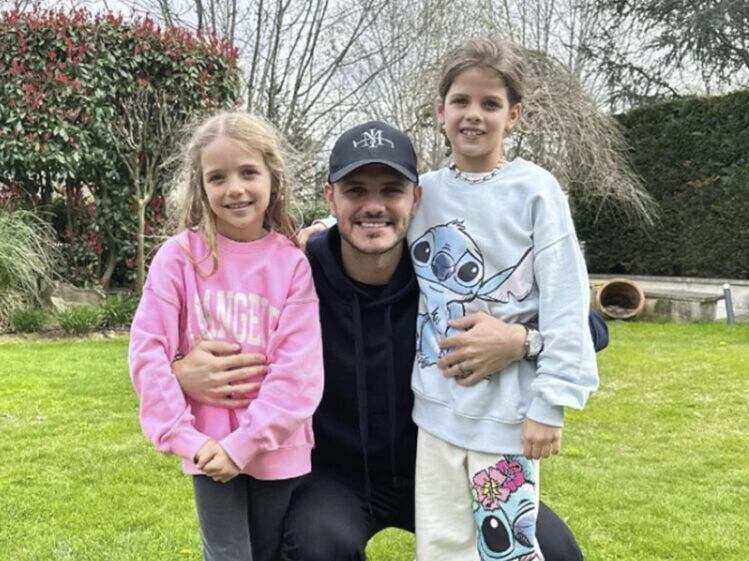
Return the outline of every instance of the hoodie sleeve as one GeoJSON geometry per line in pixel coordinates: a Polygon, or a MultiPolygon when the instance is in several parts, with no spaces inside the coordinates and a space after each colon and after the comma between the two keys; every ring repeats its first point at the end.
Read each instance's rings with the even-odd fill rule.
{"type": "Polygon", "coordinates": [[[198,450],[208,438],[193,427],[194,418],[180,386],[171,370],[171,361],[178,351],[180,338],[179,334],[180,302],[184,294],[178,266],[179,256],[174,255],[174,246],[168,242],[159,252],[152,263],[139,305],[130,329],[129,363],[132,383],[140,400],[140,421],[143,432],[161,451],[181,456],[191,461],[198,450]]]}
{"type": "Polygon", "coordinates": [[[311,418],[321,399],[323,386],[323,363],[318,301],[312,279],[310,266],[306,259],[300,254],[287,300],[280,314],[277,327],[269,339],[267,352],[269,371],[262,383],[258,396],[252,401],[239,420],[239,427],[220,442],[225,451],[240,468],[248,464],[257,453],[283,447],[285,440],[307,420],[311,418]]]}
{"type": "Polygon", "coordinates": [[[597,353],[605,349],[609,343],[609,333],[608,328],[602,316],[591,308],[589,312],[589,327],[590,329],[595,351],[597,353]]]}
{"type": "Polygon", "coordinates": [[[589,285],[587,271],[579,247],[567,201],[555,180],[550,189],[534,201],[534,274],[539,290],[539,328],[544,340],[544,347],[538,358],[537,375],[531,386],[533,397],[526,416],[536,421],[553,426],[563,426],[563,407],[582,409],[589,396],[598,386],[597,364],[589,324],[589,285]]]}

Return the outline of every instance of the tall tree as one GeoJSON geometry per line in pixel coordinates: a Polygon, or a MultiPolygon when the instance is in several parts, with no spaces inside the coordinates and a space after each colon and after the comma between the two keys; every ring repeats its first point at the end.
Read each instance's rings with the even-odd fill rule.
{"type": "Polygon", "coordinates": [[[382,11],[391,3],[386,0],[357,0],[353,2],[337,2],[333,0],[252,0],[244,3],[233,0],[126,0],[135,10],[159,15],[162,22],[174,22],[201,32],[213,33],[236,46],[241,54],[239,62],[243,77],[243,93],[247,109],[268,119],[282,132],[297,153],[295,175],[301,184],[313,182],[320,177],[320,166],[313,165],[323,144],[339,127],[346,117],[362,105],[366,88],[384,68],[376,66],[365,67],[360,63],[378,54],[371,45],[359,40],[370,29],[375,27],[382,11]]]}
{"type": "Polygon", "coordinates": [[[601,15],[595,8],[596,0],[487,0],[489,15],[490,29],[527,49],[547,53],[565,65],[585,87],[588,92],[596,95],[600,89],[597,68],[585,58],[583,48],[600,25],[601,15]]]}
{"type": "Polygon", "coordinates": [[[587,58],[597,63],[607,82],[610,94],[609,101],[613,107],[623,107],[645,103],[660,98],[678,96],[687,93],[709,93],[719,90],[749,86],[749,3],[744,0],[597,0],[595,8],[602,22],[598,32],[585,44],[587,58]]]}

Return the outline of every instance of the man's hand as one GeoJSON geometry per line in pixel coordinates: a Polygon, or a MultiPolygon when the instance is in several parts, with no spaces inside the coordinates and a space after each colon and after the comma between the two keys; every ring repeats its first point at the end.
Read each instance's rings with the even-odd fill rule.
{"type": "Polygon", "coordinates": [[[467,330],[463,333],[445,338],[439,343],[440,349],[450,349],[449,353],[442,357],[437,364],[446,377],[455,377],[458,384],[466,386],[475,384],[488,375],[504,368],[511,363],[523,358],[525,351],[526,330],[522,325],[506,323],[483,312],[479,312],[449,321],[451,327],[467,330]]]}
{"type": "Polygon", "coordinates": [[[252,401],[243,397],[248,393],[255,390],[260,386],[260,382],[238,382],[267,373],[266,359],[264,355],[255,353],[247,353],[237,354],[240,348],[238,344],[219,341],[201,341],[187,356],[173,363],[172,369],[184,393],[193,399],[208,404],[232,408],[245,407],[252,401]]]}
{"type": "Polygon", "coordinates": [[[210,439],[197,451],[194,459],[195,463],[200,470],[215,481],[225,483],[232,479],[241,472],[240,470],[217,441],[210,439]]]}
{"type": "Polygon", "coordinates": [[[523,428],[522,436],[523,450],[523,454],[530,459],[535,459],[546,458],[559,453],[561,446],[561,442],[562,428],[543,424],[526,418],[523,428]]]}
{"type": "Polygon", "coordinates": [[[321,232],[327,229],[325,225],[319,222],[316,222],[307,227],[300,230],[297,234],[297,240],[302,251],[305,250],[308,239],[314,234],[318,232],[321,232]]]}

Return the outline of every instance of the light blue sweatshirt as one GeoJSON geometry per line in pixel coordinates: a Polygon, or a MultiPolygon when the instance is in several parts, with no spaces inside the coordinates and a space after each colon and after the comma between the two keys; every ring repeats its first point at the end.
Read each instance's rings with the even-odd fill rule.
{"type": "Polygon", "coordinates": [[[447,168],[421,176],[424,197],[408,232],[409,248],[421,291],[417,329],[417,351],[411,383],[415,393],[414,420],[420,428],[450,443],[468,449],[491,453],[522,454],[521,431],[526,417],[547,425],[562,426],[564,406],[580,410],[598,385],[596,360],[588,324],[589,288],[587,272],[579,247],[566,198],[556,179],[544,169],[519,157],[486,182],[471,184],[447,168]],[[536,317],[545,345],[536,362],[521,360],[469,387],[458,385],[453,378],[445,378],[436,364],[440,354],[437,341],[458,331],[447,327],[447,320],[480,311],[512,323],[527,322],[536,317]]]}

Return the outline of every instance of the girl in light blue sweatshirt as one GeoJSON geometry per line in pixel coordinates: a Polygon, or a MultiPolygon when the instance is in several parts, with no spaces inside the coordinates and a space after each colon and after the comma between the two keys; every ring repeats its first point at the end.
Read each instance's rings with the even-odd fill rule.
{"type": "Polygon", "coordinates": [[[540,167],[519,157],[509,163],[503,155],[503,136],[518,123],[522,112],[523,66],[519,52],[510,44],[487,40],[471,40],[450,54],[444,64],[436,111],[452,150],[452,165],[422,176],[423,199],[407,234],[410,251],[421,292],[417,337],[417,352],[412,379],[415,401],[413,416],[419,430],[416,475],[416,527],[417,561],[523,560],[543,559],[535,538],[539,477],[538,460],[559,452],[565,406],[580,410],[598,384],[595,356],[588,325],[589,282],[565,195],[555,177],[540,167]],[[460,333],[471,326],[468,316],[479,311],[511,323],[538,323],[539,338],[528,337],[526,358],[474,383],[480,364],[467,348],[458,345],[460,333]]]}

